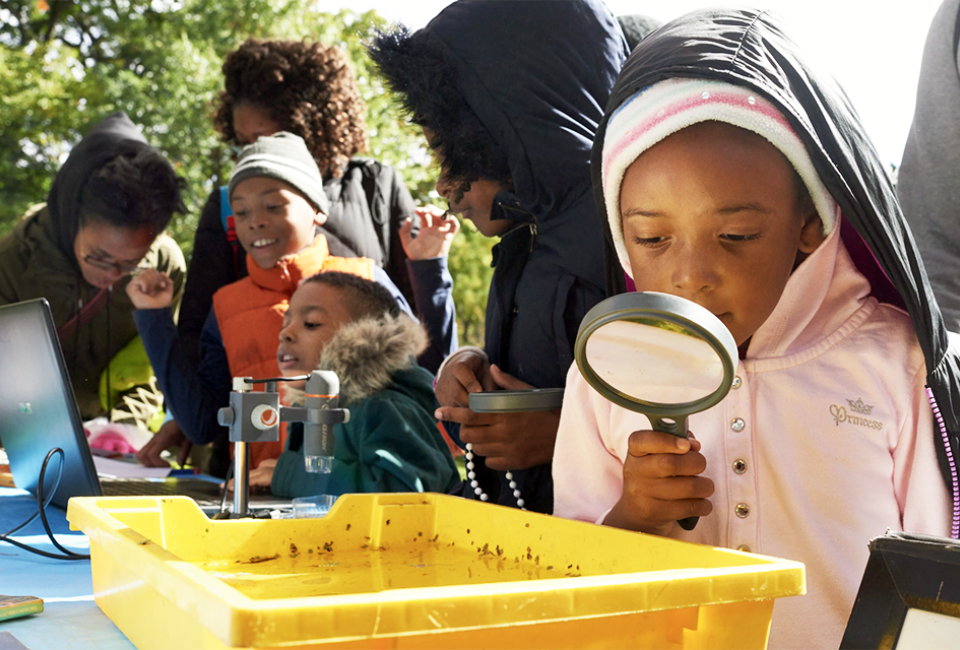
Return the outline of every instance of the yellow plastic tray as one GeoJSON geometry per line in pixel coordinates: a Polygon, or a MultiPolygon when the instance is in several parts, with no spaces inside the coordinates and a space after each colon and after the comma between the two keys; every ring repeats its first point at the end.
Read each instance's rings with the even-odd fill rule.
{"type": "Polygon", "coordinates": [[[564,648],[765,648],[775,598],[804,593],[804,568],[800,563],[666,539],[440,495],[406,494],[343,495],[323,519],[210,521],[188,497],[73,498],[66,514],[72,526],[90,537],[95,600],[137,648],[340,647],[393,648],[564,648]]]}

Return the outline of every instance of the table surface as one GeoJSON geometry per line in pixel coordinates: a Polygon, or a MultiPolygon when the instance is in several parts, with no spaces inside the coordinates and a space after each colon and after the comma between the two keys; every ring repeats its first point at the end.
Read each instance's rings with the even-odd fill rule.
{"type": "MultiPolygon", "coordinates": [[[[69,561],[46,558],[5,542],[0,542],[0,594],[36,596],[44,601],[44,613],[0,622],[0,648],[4,647],[3,633],[8,633],[29,650],[57,650],[78,649],[128,650],[135,648],[94,602],[90,560],[69,561]]],[[[0,533],[5,533],[25,521],[38,510],[37,501],[24,490],[0,487],[0,533]]],[[[80,531],[69,531],[65,510],[49,505],[47,509],[48,520],[58,542],[66,548],[79,553],[89,553],[89,541],[80,531]]],[[[52,553],[60,553],[48,538],[39,518],[14,534],[13,539],[52,553]]]]}

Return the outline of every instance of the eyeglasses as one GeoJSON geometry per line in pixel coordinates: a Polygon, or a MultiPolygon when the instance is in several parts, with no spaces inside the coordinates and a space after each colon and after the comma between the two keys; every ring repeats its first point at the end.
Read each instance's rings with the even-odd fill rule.
{"type": "Polygon", "coordinates": [[[152,267],[142,263],[135,264],[109,261],[102,258],[91,255],[85,255],[81,258],[84,262],[98,269],[110,271],[118,271],[126,275],[135,274],[152,267]]]}

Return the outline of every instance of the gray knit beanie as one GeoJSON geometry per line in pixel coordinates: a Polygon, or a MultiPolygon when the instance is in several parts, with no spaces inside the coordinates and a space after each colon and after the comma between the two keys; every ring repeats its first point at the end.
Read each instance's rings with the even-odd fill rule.
{"type": "Polygon", "coordinates": [[[252,177],[265,177],[274,178],[286,182],[298,191],[317,208],[319,212],[325,215],[329,213],[329,204],[323,189],[323,181],[318,167],[302,138],[287,132],[282,132],[269,136],[261,136],[255,143],[245,146],[240,153],[238,163],[229,181],[228,195],[232,201],[233,192],[239,182],[252,177]]]}

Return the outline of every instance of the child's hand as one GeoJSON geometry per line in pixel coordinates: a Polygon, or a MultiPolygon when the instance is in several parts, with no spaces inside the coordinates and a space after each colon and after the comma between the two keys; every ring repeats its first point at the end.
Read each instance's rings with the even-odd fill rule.
{"type": "Polygon", "coordinates": [[[695,516],[707,516],[712,510],[712,505],[708,499],[715,491],[712,479],[700,476],[706,468],[706,458],[700,453],[701,443],[692,437],[685,439],[661,432],[642,430],[631,433],[628,444],[628,453],[623,467],[624,483],[622,497],[606,517],[604,524],[617,527],[662,535],[668,534],[680,519],[695,516]]]}
{"type": "Polygon", "coordinates": [[[166,274],[155,269],[147,269],[132,277],[127,285],[126,290],[131,301],[136,309],[158,309],[171,306],[173,296],[173,283],[166,274]]]}
{"type": "MultiPolygon", "coordinates": [[[[249,471],[249,487],[251,491],[260,492],[264,492],[269,491],[278,458],[272,458],[263,460],[256,468],[249,471]]],[[[234,487],[234,480],[231,478],[227,485],[227,491],[233,491],[234,487]]]]}
{"type": "Polygon", "coordinates": [[[399,233],[404,250],[410,260],[422,260],[447,256],[453,239],[459,231],[460,224],[456,217],[449,213],[442,210],[436,206],[429,205],[417,209],[415,218],[419,219],[419,231],[415,239],[412,235],[412,219],[407,219],[401,226],[399,233]]]}
{"type": "Polygon", "coordinates": [[[468,407],[469,401],[469,393],[479,392],[497,389],[490,373],[489,361],[483,351],[468,349],[463,349],[456,352],[444,365],[441,372],[438,376],[434,388],[437,399],[441,407],[468,407]]]}

